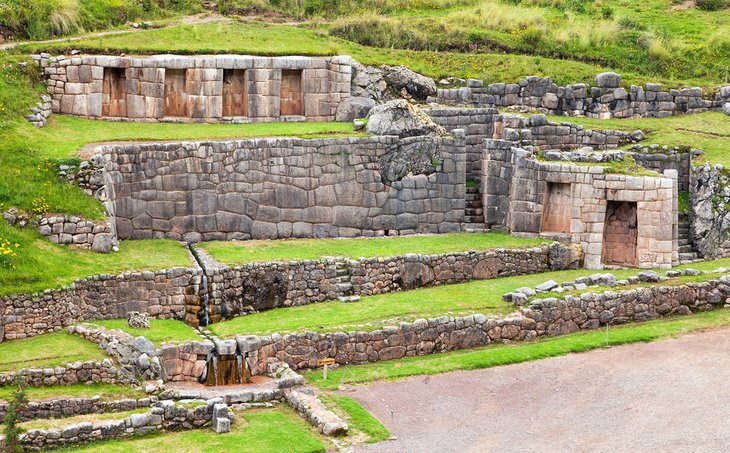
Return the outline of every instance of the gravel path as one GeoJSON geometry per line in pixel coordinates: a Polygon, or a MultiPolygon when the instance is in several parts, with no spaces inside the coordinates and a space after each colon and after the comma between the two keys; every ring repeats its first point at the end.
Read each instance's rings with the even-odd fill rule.
{"type": "Polygon", "coordinates": [[[730,443],[730,328],[689,335],[656,343],[630,345],[526,363],[481,370],[410,378],[404,381],[379,383],[348,392],[383,422],[398,439],[373,445],[360,446],[356,451],[371,452],[589,452],[728,451],[730,443]]]}

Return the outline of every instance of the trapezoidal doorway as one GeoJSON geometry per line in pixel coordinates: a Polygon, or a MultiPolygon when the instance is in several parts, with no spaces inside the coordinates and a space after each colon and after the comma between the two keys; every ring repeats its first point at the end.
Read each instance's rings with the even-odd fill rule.
{"type": "Polygon", "coordinates": [[[622,265],[637,266],[638,262],[637,255],[637,236],[638,232],[637,223],[637,203],[624,201],[608,201],[607,205],[603,239],[603,248],[602,250],[603,262],[610,265],[622,265]]]}
{"type": "Polygon", "coordinates": [[[186,84],[186,69],[165,69],[164,95],[165,97],[164,112],[164,116],[171,117],[187,117],[188,115],[186,84]]]}
{"type": "Polygon", "coordinates": [[[127,117],[127,108],[126,99],[127,85],[125,69],[121,68],[106,67],[103,73],[102,104],[102,116],[111,117],[127,117]]]}
{"type": "Polygon", "coordinates": [[[541,233],[570,233],[572,206],[571,185],[567,183],[554,183],[548,182],[543,210],[541,233]]]}
{"type": "Polygon", "coordinates": [[[300,116],[304,115],[304,99],[302,70],[282,70],[282,75],[280,97],[280,115],[285,116],[300,116]]]}
{"type": "Polygon", "coordinates": [[[222,89],[223,98],[222,113],[224,117],[237,117],[248,116],[248,94],[246,78],[246,71],[237,69],[225,69],[223,72],[223,91],[222,89]]]}

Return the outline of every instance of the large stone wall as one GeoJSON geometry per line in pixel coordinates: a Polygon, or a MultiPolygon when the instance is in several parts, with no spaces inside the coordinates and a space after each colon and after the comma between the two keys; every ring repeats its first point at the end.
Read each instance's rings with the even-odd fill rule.
{"type": "Polygon", "coordinates": [[[412,254],[392,257],[350,259],[330,259],[265,263],[250,263],[234,267],[206,265],[210,291],[210,317],[214,322],[249,312],[285,306],[303,305],[348,296],[364,296],[432,286],[517,275],[530,274],[579,267],[582,260],[581,254],[569,245],[554,243],[552,245],[525,249],[497,249],[486,251],[459,252],[433,255],[412,254]]]}
{"type": "MultiPolygon", "coordinates": [[[[20,413],[19,421],[26,421],[36,419],[46,419],[70,417],[80,415],[126,411],[148,407],[157,402],[157,397],[153,396],[136,399],[128,398],[117,400],[105,401],[97,395],[90,397],[59,397],[51,399],[37,400],[30,401],[20,413]]],[[[7,403],[0,401],[0,424],[4,421],[8,407],[7,403]]]]}
{"type": "Polygon", "coordinates": [[[53,112],[85,117],[145,121],[244,122],[308,120],[315,121],[333,121],[339,103],[350,96],[351,76],[351,59],[347,57],[261,57],[234,55],[202,56],[161,55],[146,57],[130,57],[81,55],[44,58],[39,59],[49,83],[49,90],[53,96],[52,104],[53,112]],[[303,113],[296,115],[282,115],[282,72],[290,70],[301,71],[303,113]],[[228,70],[244,71],[241,89],[246,108],[246,115],[224,116],[224,105],[229,102],[224,95],[224,74],[228,70]],[[183,79],[175,88],[176,100],[167,99],[166,78],[173,71],[182,71],[183,79]],[[107,111],[111,91],[118,97],[111,112],[107,111]],[[166,111],[170,104],[182,108],[186,112],[172,114],[166,111]],[[110,79],[110,68],[115,68],[118,79],[115,86],[110,79]]]}
{"type": "Polygon", "coordinates": [[[69,363],[65,366],[58,366],[51,368],[26,368],[15,371],[0,373],[0,386],[7,386],[14,385],[20,377],[28,386],[37,387],[59,385],[90,384],[94,383],[115,384],[127,384],[132,383],[109,358],[101,361],[89,361],[69,363]]]}
{"type": "Polygon", "coordinates": [[[636,203],[636,260],[627,264],[648,268],[670,266],[678,261],[677,172],[668,169],[663,177],[607,174],[605,167],[559,163],[549,163],[536,160],[533,152],[511,146],[509,142],[498,140],[485,140],[483,199],[486,224],[500,227],[510,232],[531,235],[548,234],[552,237],[562,237],[581,246],[585,254],[585,267],[600,268],[604,260],[604,231],[607,215],[607,208],[613,202],[636,203]],[[550,184],[567,185],[565,212],[557,212],[561,206],[550,206],[550,184]],[[544,228],[544,212],[565,216],[565,230],[559,231],[544,228]]]}
{"type": "Polygon", "coordinates": [[[175,268],[155,272],[136,272],[119,275],[100,275],[79,280],[68,287],[36,294],[20,294],[0,297],[0,341],[24,338],[60,330],[67,326],[83,321],[126,318],[129,311],[148,312],[152,317],[184,320],[188,305],[198,306],[200,302],[199,290],[202,271],[192,268],[175,268]]]}
{"type": "Polygon", "coordinates": [[[459,231],[464,217],[465,169],[464,134],[455,130],[453,137],[420,136],[401,139],[391,136],[325,139],[276,138],[226,141],[111,145],[99,147],[106,161],[107,210],[115,223],[118,239],[171,238],[190,242],[217,240],[305,237],[342,237],[379,234],[438,233],[459,231]],[[430,174],[414,174],[410,172],[413,161],[428,155],[438,156],[426,162],[430,174]]]}
{"type": "Polygon", "coordinates": [[[256,364],[253,369],[262,369],[264,363],[271,357],[276,357],[295,369],[316,368],[318,359],[333,358],[338,364],[348,365],[396,359],[512,341],[532,340],[543,336],[564,334],[587,329],[595,329],[607,324],[614,325],[632,321],[641,321],[723,307],[730,296],[730,276],[724,276],[717,280],[683,285],[646,287],[614,292],[595,293],[538,300],[506,317],[485,316],[477,314],[461,317],[442,317],[404,322],[368,332],[344,332],[326,333],[306,332],[286,335],[254,336],[238,337],[239,342],[258,345],[256,349],[249,353],[250,360],[256,364]]]}
{"type": "Polygon", "coordinates": [[[614,74],[602,74],[596,77],[595,86],[590,87],[585,84],[559,86],[549,77],[542,78],[535,76],[528,77],[515,83],[495,83],[485,86],[481,80],[468,80],[466,86],[459,88],[439,89],[435,97],[429,97],[428,101],[446,105],[465,105],[477,107],[520,107],[556,115],[585,116],[598,118],[663,117],[687,113],[697,113],[720,108],[728,100],[719,92],[714,100],[705,98],[701,88],[687,88],[679,90],[662,91],[660,84],[648,83],[644,87],[632,85],[628,91],[621,87],[621,78],[614,74]]]}

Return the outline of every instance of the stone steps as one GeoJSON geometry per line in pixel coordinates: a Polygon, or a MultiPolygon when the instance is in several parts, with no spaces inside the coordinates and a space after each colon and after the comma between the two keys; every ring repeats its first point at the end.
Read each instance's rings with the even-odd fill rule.
{"type": "Polygon", "coordinates": [[[468,224],[480,224],[478,229],[480,230],[484,229],[484,221],[483,208],[480,189],[478,188],[466,188],[465,201],[465,222],[468,224]]]}
{"type": "Polygon", "coordinates": [[[486,233],[490,231],[483,222],[468,222],[463,225],[464,232],[471,233],[486,233]]]}

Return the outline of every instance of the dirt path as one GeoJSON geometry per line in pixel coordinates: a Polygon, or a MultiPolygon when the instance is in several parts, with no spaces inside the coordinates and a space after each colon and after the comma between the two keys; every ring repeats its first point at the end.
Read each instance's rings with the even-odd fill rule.
{"type": "Polygon", "coordinates": [[[398,439],[357,449],[364,452],[588,452],[726,451],[730,442],[730,354],[730,329],[689,335],[656,343],[631,345],[527,363],[475,371],[451,373],[429,377],[416,377],[397,382],[375,384],[349,393],[384,423],[398,439]]]}
{"type": "MultiPolygon", "coordinates": [[[[132,33],[146,30],[142,28],[132,28],[125,30],[116,30],[97,32],[70,37],[65,37],[47,40],[37,41],[21,41],[5,43],[0,45],[0,51],[7,50],[26,44],[37,44],[52,43],[68,41],[77,41],[89,38],[99,37],[113,35],[132,33]]],[[[193,16],[187,16],[170,22],[162,28],[167,28],[184,24],[197,24],[218,21],[228,21],[232,19],[216,14],[200,14],[193,16]]]]}

